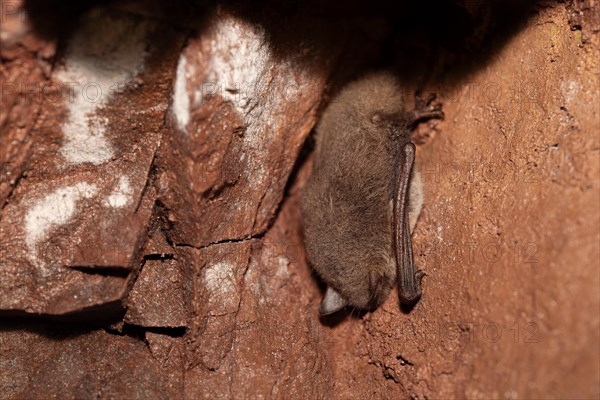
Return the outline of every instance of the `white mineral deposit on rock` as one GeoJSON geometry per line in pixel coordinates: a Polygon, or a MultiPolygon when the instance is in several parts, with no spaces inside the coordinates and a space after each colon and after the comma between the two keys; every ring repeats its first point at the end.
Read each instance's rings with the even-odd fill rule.
{"type": "Polygon", "coordinates": [[[37,264],[37,247],[38,243],[46,239],[48,233],[55,228],[61,225],[68,223],[76,214],[79,211],[76,206],[78,201],[82,199],[88,199],[95,195],[97,191],[96,185],[81,182],[77,184],[60,188],[40,199],[36,201],[32,208],[27,213],[25,219],[25,241],[29,249],[29,258],[37,264]]]}
{"type": "Polygon", "coordinates": [[[75,164],[88,162],[97,165],[107,162],[113,157],[114,150],[105,135],[109,119],[98,115],[98,111],[104,106],[136,76],[142,68],[146,54],[146,44],[145,40],[148,29],[148,23],[139,22],[129,18],[118,18],[99,12],[91,14],[70,42],[65,63],[55,75],[71,92],[67,100],[68,118],[62,128],[65,136],[61,152],[64,158],[70,163],[75,164]]]}
{"type": "Polygon", "coordinates": [[[129,204],[133,199],[133,189],[130,184],[128,176],[121,176],[117,187],[113,191],[105,200],[105,205],[110,207],[117,208],[121,208],[129,204]]]}

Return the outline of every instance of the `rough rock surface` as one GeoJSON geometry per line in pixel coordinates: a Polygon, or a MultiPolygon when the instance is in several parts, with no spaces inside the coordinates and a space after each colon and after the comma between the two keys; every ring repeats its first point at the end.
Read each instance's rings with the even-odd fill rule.
{"type": "Polygon", "coordinates": [[[159,198],[165,205],[172,228],[169,233],[173,242],[197,247],[226,241],[246,239],[263,233],[273,217],[282,199],[287,180],[302,145],[314,124],[325,81],[325,72],[311,74],[296,60],[292,59],[282,63],[273,55],[263,28],[226,13],[218,13],[203,29],[202,35],[189,41],[179,60],[173,98],[171,117],[176,128],[167,145],[161,147],[158,163],[170,166],[159,175],[159,188],[167,188],[159,198]],[[216,219],[212,215],[228,215],[226,220],[216,219]]]}
{"type": "MultiPolygon", "coordinates": [[[[3,398],[150,398],[168,399],[176,397],[181,391],[161,369],[161,364],[156,354],[160,352],[153,342],[151,352],[142,340],[127,336],[116,336],[100,330],[85,330],[67,325],[59,327],[54,324],[31,322],[25,328],[22,321],[3,321],[0,333],[0,390],[3,398]]],[[[172,362],[176,364],[176,355],[173,351],[172,362]]]]}
{"type": "MultiPolygon", "coordinates": [[[[138,17],[97,10],[84,17],[60,60],[55,64],[48,80],[34,82],[34,92],[18,92],[21,96],[42,97],[39,115],[34,118],[35,126],[27,131],[28,138],[19,153],[27,153],[27,166],[3,209],[0,224],[0,271],[0,309],[38,314],[61,315],[116,303],[126,295],[129,280],[122,274],[97,274],[86,269],[137,269],[140,262],[139,249],[151,224],[155,200],[154,188],[148,185],[150,169],[164,129],[164,116],[171,88],[172,73],[181,41],[173,31],[138,17]],[[129,107],[136,111],[129,113],[118,111],[129,107]],[[161,63],[152,62],[152,57],[160,57],[161,63]],[[148,43],[156,44],[147,52],[148,43]]],[[[6,140],[18,147],[18,140],[9,128],[6,140]]],[[[21,87],[29,82],[17,81],[6,84],[21,87]]],[[[7,170],[11,176],[20,168],[11,166],[7,170]]]]}
{"type": "Polygon", "coordinates": [[[425,48],[434,49],[425,32],[410,37],[403,28],[413,16],[394,26],[386,17],[397,9],[374,6],[369,13],[351,1],[342,13],[331,3],[272,2],[264,10],[243,6],[192,7],[156,2],[113,4],[47,18],[35,18],[38,2],[1,1],[0,35],[0,398],[426,398],[600,398],[600,180],[599,5],[595,0],[539,4],[504,30],[485,1],[473,1],[446,9],[451,17],[464,17],[473,34],[463,43],[455,35],[457,24],[434,18],[423,26],[440,27],[435,61],[425,48]],[[316,312],[323,290],[305,259],[298,202],[311,169],[310,134],[321,109],[344,82],[372,68],[394,64],[410,90],[422,83],[410,73],[433,64],[427,87],[439,93],[447,119],[419,128],[417,161],[423,174],[426,204],[413,237],[416,266],[425,270],[422,300],[409,312],[401,312],[395,293],[374,313],[343,312],[323,319],[316,312]],[[477,49],[494,28],[501,39],[478,59],[460,48],[477,49]],[[77,20],[53,35],[39,22],[77,20]]]}
{"type": "Polygon", "coordinates": [[[146,327],[175,328],[187,326],[187,320],[189,311],[188,302],[190,294],[191,283],[184,274],[181,264],[174,260],[146,260],[135,283],[129,294],[127,312],[123,320],[130,324],[146,327]]]}

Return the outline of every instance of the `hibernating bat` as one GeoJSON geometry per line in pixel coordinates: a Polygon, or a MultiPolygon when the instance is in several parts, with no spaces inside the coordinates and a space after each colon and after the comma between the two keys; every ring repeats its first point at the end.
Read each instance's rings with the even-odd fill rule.
{"type": "Polygon", "coordinates": [[[402,88],[393,74],[388,72],[380,72],[369,75],[346,86],[325,110],[316,128],[315,157],[312,174],[305,187],[301,203],[304,227],[304,237],[309,261],[328,286],[319,308],[321,315],[333,313],[348,305],[363,309],[374,309],[385,300],[393,286],[397,284],[401,304],[415,304],[421,296],[420,281],[423,273],[415,270],[412,253],[411,235],[423,204],[421,176],[413,167],[415,156],[415,146],[411,140],[411,133],[418,121],[444,117],[440,107],[429,106],[434,97],[425,102],[417,98],[415,111],[406,111],[402,88]]]}

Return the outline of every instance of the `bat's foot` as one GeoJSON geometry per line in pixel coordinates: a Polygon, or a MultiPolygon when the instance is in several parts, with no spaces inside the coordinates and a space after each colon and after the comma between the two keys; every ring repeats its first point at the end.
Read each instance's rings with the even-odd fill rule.
{"type": "Polygon", "coordinates": [[[418,122],[422,122],[431,119],[444,119],[444,114],[440,103],[433,103],[437,97],[435,94],[431,93],[428,97],[424,99],[421,97],[421,93],[418,90],[415,95],[415,109],[409,113],[409,117],[410,125],[415,126],[418,122]]]}
{"type": "Polygon", "coordinates": [[[426,143],[437,131],[436,126],[439,121],[428,121],[431,120],[438,120],[444,118],[444,114],[440,103],[434,103],[436,95],[432,93],[425,100],[421,96],[419,91],[415,95],[415,109],[407,113],[408,117],[409,125],[413,131],[412,136],[413,143],[420,144],[426,143]]]}

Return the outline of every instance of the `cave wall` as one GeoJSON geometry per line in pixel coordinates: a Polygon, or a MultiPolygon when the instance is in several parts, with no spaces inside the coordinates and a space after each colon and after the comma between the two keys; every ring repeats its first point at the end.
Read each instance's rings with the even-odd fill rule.
{"type": "MultiPolygon", "coordinates": [[[[37,2],[2,1],[0,143],[0,398],[83,397],[151,398],[598,398],[600,394],[600,282],[599,278],[600,206],[599,22],[597,2],[540,3],[487,57],[458,73],[439,73],[450,64],[465,62],[448,50],[426,85],[442,102],[446,119],[419,126],[417,160],[425,184],[425,205],[413,237],[416,266],[425,270],[422,300],[408,313],[400,310],[395,292],[380,309],[367,313],[346,312],[320,319],[316,310],[324,289],[305,261],[298,201],[312,165],[310,133],[321,110],[344,83],[384,60],[406,64],[406,48],[389,57],[389,38],[396,28],[375,15],[357,17],[351,6],[340,18],[329,20],[327,7],[280,17],[277,6],[262,16],[242,8],[191,6],[166,12],[154,3],[107,4],[66,17],[79,21],[69,28],[41,25],[37,2]]],[[[484,2],[466,2],[464,7],[488,26],[484,2]]],[[[420,84],[407,80],[407,94],[420,84]]]]}

